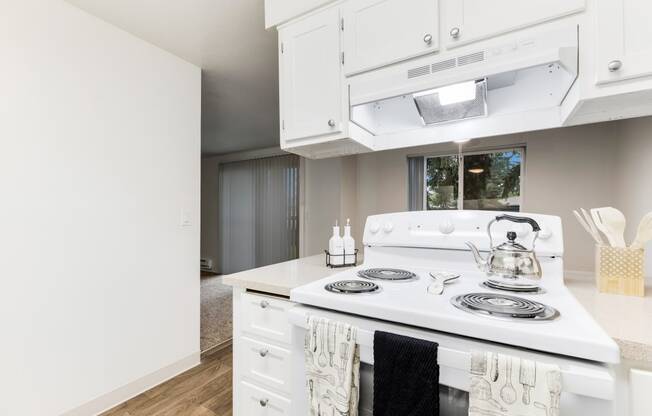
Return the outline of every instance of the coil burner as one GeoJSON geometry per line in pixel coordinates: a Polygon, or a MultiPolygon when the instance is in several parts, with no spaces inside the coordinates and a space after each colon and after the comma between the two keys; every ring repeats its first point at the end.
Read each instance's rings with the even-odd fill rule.
{"type": "Polygon", "coordinates": [[[471,294],[460,295],[451,299],[452,304],[459,309],[478,315],[491,317],[506,320],[531,322],[540,321],[550,321],[558,318],[560,314],[557,310],[541,303],[518,297],[500,294],[488,293],[469,293],[471,294]]]}
{"type": "Polygon", "coordinates": [[[541,294],[546,293],[544,289],[536,285],[520,284],[508,284],[498,281],[489,279],[485,281],[480,284],[481,287],[485,289],[490,289],[503,291],[507,292],[529,294],[541,294]]]}
{"type": "Polygon", "coordinates": [[[373,293],[379,291],[380,287],[376,284],[372,282],[363,281],[355,280],[345,280],[343,281],[339,281],[327,284],[325,287],[326,290],[333,293],[346,294],[352,294],[373,293]]]}
{"type": "Polygon", "coordinates": [[[367,279],[373,280],[396,281],[406,281],[413,280],[417,279],[417,275],[409,271],[397,269],[387,268],[374,268],[357,271],[358,276],[367,279]]]}

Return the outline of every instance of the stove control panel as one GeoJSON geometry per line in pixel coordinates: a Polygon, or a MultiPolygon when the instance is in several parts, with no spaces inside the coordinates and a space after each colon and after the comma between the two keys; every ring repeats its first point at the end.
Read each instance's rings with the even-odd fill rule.
{"type": "MultiPolygon", "coordinates": [[[[489,251],[489,239],[487,233],[487,223],[505,212],[487,211],[445,210],[443,211],[420,211],[375,215],[367,218],[363,240],[364,246],[415,247],[469,250],[464,242],[469,241],[485,251],[489,251]]],[[[509,213],[516,216],[533,218],[542,227],[536,246],[536,254],[550,256],[563,256],[562,226],[560,217],[547,215],[523,213],[509,213]]],[[[535,234],[529,225],[507,221],[499,221],[492,226],[492,238],[495,246],[506,240],[507,231],[517,232],[517,241],[526,247],[530,247],[535,234]]]]}

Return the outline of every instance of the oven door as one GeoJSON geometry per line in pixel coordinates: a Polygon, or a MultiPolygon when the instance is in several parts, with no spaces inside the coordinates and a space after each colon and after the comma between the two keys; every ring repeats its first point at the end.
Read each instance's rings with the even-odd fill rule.
{"type": "Polygon", "coordinates": [[[360,415],[371,415],[373,400],[373,337],[376,330],[437,342],[439,346],[438,359],[440,370],[440,398],[441,414],[456,416],[468,415],[468,391],[470,383],[469,370],[472,350],[489,351],[559,365],[562,372],[563,390],[560,413],[568,415],[614,416],[622,414],[616,411],[620,405],[615,399],[615,385],[613,369],[606,365],[592,362],[511,347],[499,344],[391,323],[304,306],[295,306],[288,312],[292,330],[292,372],[293,416],[304,416],[308,414],[307,394],[303,348],[308,316],[321,317],[348,323],[358,328],[358,342],[360,346],[361,366],[360,395],[360,415]]]}

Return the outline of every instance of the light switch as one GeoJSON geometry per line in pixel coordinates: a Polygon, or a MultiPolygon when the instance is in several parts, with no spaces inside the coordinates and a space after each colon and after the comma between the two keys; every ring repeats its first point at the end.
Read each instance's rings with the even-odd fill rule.
{"type": "Polygon", "coordinates": [[[182,210],[181,215],[181,219],[180,226],[183,227],[189,227],[192,225],[191,216],[190,212],[186,210],[182,210]]]}

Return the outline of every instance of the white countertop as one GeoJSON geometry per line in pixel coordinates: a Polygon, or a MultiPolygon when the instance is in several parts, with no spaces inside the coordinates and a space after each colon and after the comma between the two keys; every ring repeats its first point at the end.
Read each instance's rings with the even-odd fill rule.
{"type": "MultiPolygon", "coordinates": [[[[650,289],[644,298],[599,293],[593,281],[582,279],[566,279],[566,285],[585,308],[605,331],[619,344],[624,359],[652,363],[652,294],[650,289]]],[[[343,269],[325,267],[324,255],[316,255],[223,276],[223,282],[228,285],[288,297],[292,289],[342,271],[343,269]]]]}
{"type": "Polygon", "coordinates": [[[599,292],[594,281],[583,279],[566,279],[565,283],[574,295],[599,324],[618,344],[621,349],[621,354],[624,359],[652,363],[652,291],[648,287],[645,297],[640,297],[606,294],[599,292]]]}
{"type": "Polygon", "coordinates": [[[249,270],[224,276],[223,281],[225,284],[252,290],[288,297],[290,296],[290,291],[294,288],[334,274],[342,271],[342,268],[330,268],[325,265],[325,256],[320,254],[249,270]]]}

